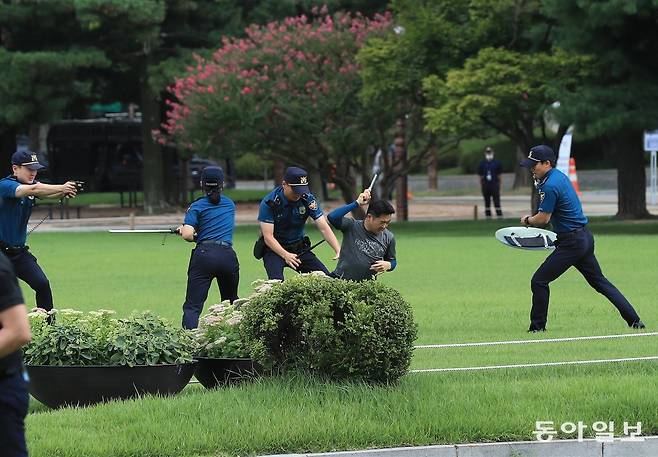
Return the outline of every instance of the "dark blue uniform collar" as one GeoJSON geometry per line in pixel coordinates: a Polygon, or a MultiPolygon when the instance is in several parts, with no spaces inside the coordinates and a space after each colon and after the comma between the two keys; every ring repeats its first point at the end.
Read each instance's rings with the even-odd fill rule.
{"type": "Polygon", "coordinates": [[[304,200],[302,199],[301,199],[297,201],[291,201],[286,198],[284,190],[282,186],[278,186],[275,193],[275,198],[277,197],[279,198],[281,202],[281,206],[287,206],[291,204],[295,204],[304,200]]]}
{"type": "Polygon", "coordinates": [[[551,168],[542,179],[539,184],[543,186],[546,182],[550,176],[555,170],[555,168],[551,168]]]}
{"type": "MultiPolygon", "coordinates": [[[[7,179],[15,181],[22,185],[27,185],[29,184],[24,184],[20,182],[16,176],[12,174],[13,175],[9,175],[2,179],[7,179]]],[[[35,179],[33,182],[28,185],[33,185],[37,183],[37,182],[35,179]]]]}

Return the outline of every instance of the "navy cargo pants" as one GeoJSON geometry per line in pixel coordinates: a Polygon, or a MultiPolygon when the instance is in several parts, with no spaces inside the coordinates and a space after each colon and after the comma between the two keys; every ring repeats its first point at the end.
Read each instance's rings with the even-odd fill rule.
{"type": "MultiPolygon", "coordinates": [[[[284,268],[288,266],[283,258],[268,248],[266,248],[263,258],[265,268],[269,279],[276,279],[283,280],[284,276],[283,272],[284,268]]],[[[307,273],[315,271],[322,271],[329,276],[329,272],[325,266],[316,256],[313,252],[308,251],[300,255],[301,263],[297,270],[299,273],[307,273]]]]}
{"type": "Polygon", "coordinates": [[[594,238],[590,231],[585,228],[581,228],[570,232],[558,234],[555,251],[549,256],[534,274],[531,281],[532,297],[531,321],[530,330],[542,330],[546,326],[549,301],[549,284],[560,276],[573,265],[583,275],[591,287],[606,297],[617,309],[629,326],[640,320],[638,315],[633,307],[619,290],[605,278],[594,253],[594,238]]]}
{"type": "Polygon", "coordinates": [[[6,248],[2,250],[11,262],[14,268],[17,277],[27,283],[36,293],[36,306],[50,311],[53,307],[53,299],[49,281],[42,269],[38,264],[35,256],[30,253],[28,246],[16,248],[6,248]]]}
{"type": "Polygon", "coordinates": [[[4,375],[0,374],[0,455],[4,457],[27,457],[28,453],[26,448],[24,422],[28,409],[29,397],[26,380],[21,370],[8,375],[4,375]]]}
{"type": "Polygon", "coordinates": [[[197,328],[199,317],[203,309],[213,279],[217,279],[222,302],[226,300],[235,301],[238,297],[239,271],[239,265],[236,253],[229,243],[202,242],[192,251],[188,271],[188,277],[186,297],[183,307],[183,317],[182,322],[183,328],[190,329],[197,328]]]}

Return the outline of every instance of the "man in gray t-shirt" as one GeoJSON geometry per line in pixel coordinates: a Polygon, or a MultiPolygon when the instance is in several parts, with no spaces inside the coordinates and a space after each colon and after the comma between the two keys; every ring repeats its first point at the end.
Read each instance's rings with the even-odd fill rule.
{"type": "Polygon", "coordinates": [[[391,220],[391,216],[395,211],[391,204],[386,201],[380,200],[370,203],[370,190],[366,189],[355,202],[336,209],[328,215],[329,222],[335,227],[343,232],[343,237],[338,265],[333,275],[339,278],[359,281],[372,278],[376,275],[385,271],[392,271],[396,266],[395,238],[393,234],[387,228],[391,220]],[[359,206],[365,206],[369,204],[365,220],[355,220],[345,215],[359,206]]]}

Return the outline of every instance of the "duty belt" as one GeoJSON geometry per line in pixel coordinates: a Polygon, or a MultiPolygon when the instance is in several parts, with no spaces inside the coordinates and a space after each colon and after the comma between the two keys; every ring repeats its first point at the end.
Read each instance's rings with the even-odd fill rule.
{"type": "Polygon", "coordinates": [[[0,242],[0,247],[5,253],[10,254],[15,254],[29,249],[29,247],[24,245],[22,246],[10,246],[3,242],[0,242]]]}
{"type": "Polygon", "coordinates": [[[233,245],[230,242],[221,240],[204,240],[197,243],[198,244],[212,244],[231,247],[233,245]]]}

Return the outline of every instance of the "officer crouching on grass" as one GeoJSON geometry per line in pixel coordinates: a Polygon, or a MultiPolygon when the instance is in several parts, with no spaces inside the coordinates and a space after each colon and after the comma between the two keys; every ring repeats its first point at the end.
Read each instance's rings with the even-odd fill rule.
{"type": "Polygon", "coordinates": [[[183,225],[177,228],[177,232],[187,241],[196,243],[196,247],[192,251],[188,271],[187,291],[183,309],[182,326],[187,329],[197,328],[199,319],[213,279],[217,279],[222,300],[228,300],[232,302],[238,298],[239,266],[236,254],[232,247],[233,234],[235,223],[235,204],[230,198],[221,195],[224,182],[224,172],[219,166],[209,166],[203,169],[201,176],[201,185],[205,195],[192,203],[186,213],[183,225]]]}
{"type": "Polygon", "coordinates": [[[309,189],[307,171],[297,167],[288,167],[285,172],[282,185],[276,188],[261,201],[258,218],[262,235],[254,248],[255,257],[263,260],[269,279],[284,280],[283,269],[287,266],[299,272],[321,271],[328,275],[328,270],[309,248],[310,240],[305,235],[304,226],[309,215],[325,239],[335,251],[337,260],[340,252],[340,246],[327,221],[318,202],[309,189]]]}
{"type": "Polygon", "coordinates": [[[332,276],[343,279],[359,281],[374,278],[377,274],[392,270],[397,266],[394,234],[388,230],[394,209],[390,203],[384,200],[371,201],[371,193],[370,189],[365,189],[358,197],[356,201],[336,209],[328,215],[329,222],[336,228],[343,232],[340,260],[332,276]],[[368,206],[365,220],[356,220],[345,216],[359,206],[368,206]]]}
{"type": "Polygon", "coordinates": [[[527,215],[521,218],[521,223],[525,226],[544,226],[551,222],[557,235],[556,248],[534,274],[531,281],[532,297],[531,321],[529,332],[545,331],[549,301],[549,284],[560,276],[573,265],[583,275],[591,287],[606,297],[617,309],[629,327],[639,329],[646,328],[634,308],[619,290],[605,278],[594,253],[594,237],[586,227],[588,220],[584,215],[580,201],[568,177],[555,168],[556,157],[552,149],[544,145],[539,145],[530,149],[528,157],[519,164],[530,169],[535,180],[540,199],[538,213],[533,216],[527,215]]]}
{"type": "Polygon", "coordinates": [[[27,151],[17,151],[12,156],[12,166],[13,174],[0,180],[0,248],[10,261],[18,278],[26,282],[36,293],[36,306],[50,311],[53,307],[53,300],[51,288],[47,277],[26,245],[27,231],[27,226],[36,198],[47,197],[75,197],[77,191],[76,182],[69,181],[61,185],[44,184],[36,181],[37,172],[45,167],[39,163],[35,153],[27,151]]]}
{"type": "Polygon", "coordinates": [[[7,258],[0,254],[0,456],[5,457],[27,457],[24,427],[24,420],[27,414],[29,397],[27,386],[27,376],[23,368],[20,348],[30,340],[31,336],[26,307],[11,264],[7,258]]]}

